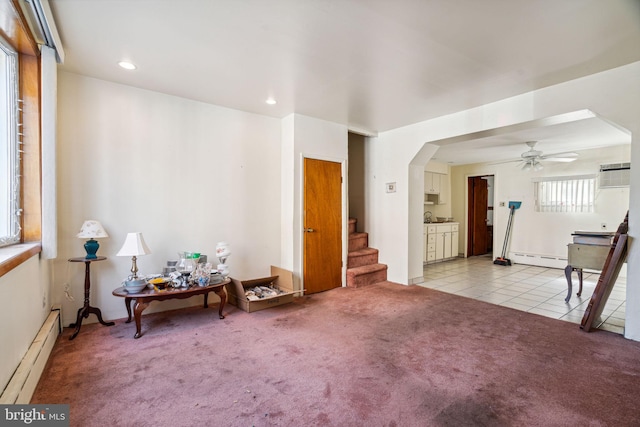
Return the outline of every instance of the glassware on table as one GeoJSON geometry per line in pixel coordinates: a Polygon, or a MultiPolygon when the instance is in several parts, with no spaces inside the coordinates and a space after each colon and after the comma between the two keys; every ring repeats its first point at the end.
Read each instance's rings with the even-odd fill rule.
{"type": "Polygon", "coordinates": [[[190,252],[177,252],[180,258],[176,267],[176,271],[182,274],[183,282],[183,287],[189,287],[189,278],[196,269],[198,262],[199,254],[195,254],[190,252]]]}
{"type": "Polygon", "coordinates": [[[212,269],[211,263],[198,263],[194,275],[194,282],[199,286],[208,286],[210,281],[210,277],[212,269]]]}

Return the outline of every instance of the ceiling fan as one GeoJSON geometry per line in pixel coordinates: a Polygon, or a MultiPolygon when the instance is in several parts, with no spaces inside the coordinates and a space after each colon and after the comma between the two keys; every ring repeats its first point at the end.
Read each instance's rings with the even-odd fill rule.
{"type": "Polygon", "coordinates": [[[563,162],[572,162],[578,158],[578,153],[572,152],[568,152],[546,155],[544,155],[542,151],[535,150],[536,141],[528,141],[524,143],[529,147],[529,150],[521,154],[521,159],[509,161],[507,162],[520,162],[519,166],[522,170],[527,171],[531,170],[538,171],[543,168],[542,161],[563,162]]]}

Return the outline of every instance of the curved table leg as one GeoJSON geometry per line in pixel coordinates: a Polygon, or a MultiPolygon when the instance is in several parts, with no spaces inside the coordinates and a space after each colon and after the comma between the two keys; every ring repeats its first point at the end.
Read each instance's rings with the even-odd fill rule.
{"type": "Polygon", "coordinates": [[[582,268],[578,268],[580,269],[576,269],[579,280],[579,292],[578,290],[577,296],[581,296],[583,287],[583,272],[582,268]]]}
{"type": "Polygon", "coordinates": [[[98,319],[99,323],[105,326],[111,326],[115,325],[115,322],[105,322],[102,317],[100,309],[89,305],[85,305],[85,306],[79,309],[77,315],[77,319],[75,323],[70,324],[70,327],[75,327],[75,331],[70,337],[69,339],[72,340],[77,336],[81,328],[83,319],[88,317],[91,313],[96,315],[98,319]]]}
{"type": "Polygon", "coordinates": [[[224,286],[223,286],[218,289],[214,291],[220,298],[219,315],[220,320],[226,318],[223,314],[223,310],[226,300],[226,295],[225,291],[224,286]]]}
{"type": "Polygon", "coordinates": [[[69,340],[73,340],[78,334],[80,330],[82,323],[84,306],[78,310],[77,315],[77,319],[75,323],[71,324],[70,323],[70,327],[74,327],[75,325],[75,330],[73,334],[70,336],[69,340]]]}
{"type": "Polygon", "coordinates": [[[570,298],[571,298],[572,288],[572,280],[571,276],[573,269],[572,265],[567,265],[565,268],[565,275],[567,280],[568,290],[567,295],[565,299],[565,302],[569,302],[570,298]]]}
{"type": "Polygon", "coordinates": [[[141,316],[143,311],[147,308],[149,304],[145,302],[139,301],[137,298],[134,310],[134,314],[136,326],[136,333],[134,336],[135,340],[136,339],[142,336],[141,331],[141,316]]]}
{"type": "Polygon", "coordinates": [[[85,317],[86,317],[91,313],[95,314],[97,316],[99,323],[105,326],[111,326],[115,325],[115,322],[111,321],[112,322],[105,322],[102,317],[101,312],[102,311],[98,308],[89,306],[85,317]]]}
{"type": "Polygon", "coordinates": [[[128,315],[128,319],[124,322],[126,323],[130,323],[132,319],[132,312],[131,303],[133,299],[134,298],[129,297],[125,297],[125,304],[128,315]]]}

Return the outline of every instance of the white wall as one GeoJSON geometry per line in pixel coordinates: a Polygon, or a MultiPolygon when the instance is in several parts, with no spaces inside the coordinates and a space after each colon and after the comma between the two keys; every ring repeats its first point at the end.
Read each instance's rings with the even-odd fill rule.
{"type": "MultiPolygon", "coordinates": [[[[632,161],[639,161],[640,140],[640,61],[632,64],[475,108],[380,134],[367,146],[370,166],[369,177],[373,185],[366,193],[371,203],[367,220],[374,226],[368,228],[376,247],[381,249],[381,259],[389,264],[392,280],[402,283],[408,283],[422,274],[421,251],[413,249],[421,246],[408,243],[422,238],[422,233],[416,232],[420,225],[420,215],[414,215],[408,212],[409,192],[414,193],[416,198],[422,196],[423,185],[414,185],[409,187],[410,167],[414,154],[419,153],[423,145],[444,138],[552,116],[586,108],[607,119],[624,127],[632,132],[632,161]],[[397,181],[398,190],[407,192],[392,203],[387,203],[379,188],[386,180],[397,181]],[[401,261],[389,263],[390,256],[398,257],[401,261]],[[402,268],[401,264],[407,260],[409,268],[402,268]]],[[[625,336],[640,340],[640,267],[631,267],[640,264],[640,249],[632,243],[639,233],[638,213],[640,209],[640,184],[639,173],[632,168],[632,183],[630,189],[630,246],[627,293],[627,315],[625,336]]]]}
{"type": "MultiPolygon", "coordinates": [[[[627,266],[627,284],[625,328],[625,337],[638,341],[640,341],[640,249],[636,241],[640,236],[640,191],[640,167],[632,167],[631,171],[629,231],[630,243],[627,266]]],[[[631,152],[631,164],[640,165],[640,138],[638,135],[640,131],[640,123],[634,129],[634,142],[631,152]]],[[[640,113],[636,110],[636,120],[640,121],[640,113]]],[[[640,90],[636,91],[636,97],[640,97],[638,93],[640,90]]]]}
{"type": "MultiPolygon", "coordinates": [[[[100,241],[99,255],[107,256],[108,260],[92,264],[92,305],[100,307],[106,319],[123,318],[126,314],[123,300],[110,294],[131,269],[131,260],[115,256],[128,232],[141,231],[153,253],[137,259],[141,274],[159,272],[167,260],[176,259],[178,251],[199,251],[215,263],[215,244],[226,240],[233,249],[228,261],[232,276],[242,279],[268,276],[270,265],[280,265],[281,242],[280,223],[281,213],[280,120],[188,100],[68,73],[60,73],[58,92],[58,226],[59,248],[54,277],[54,294],[64,305],[64,325],[74,322],[76,310],[82,306],[84,264],[66,262],[68,258],[84,256],[83,242],[75,237],[85,219],[98,219],[111,236],[100,241]],[[67,283],[76,301],[68,301],[62,294],[67,283]]],[[[198,299],[153,303],[147,311],[202,303],[198,299]]],[[[92,314],[86,321],[96,321],[92,314]]]]}
{"type": "MultiPolygon", "coordinates": [[[[294,272],[297,286],[303,285],[301,281],[303,274],[302,270],[303,240],[302,232],[303,220],[303,162],[305,157],[341,163],[343,176],[342,195],[343,241],[343,265],[346,266],[348,220],[348,209],[346,189],[348,188],[346,165],[348,154],[348,130],[346,126],[295,114],[282,119],[283,132],[283,139],[282,162],[283,166],[282,185],[283,196],[282,201],[283,220],[282,224],[283,236],[283,253],[282,258],[284,266],[294,272]]],[[[342,275],[344,284],[346,270],[344,266],[342,275]]]]}
{"type": "Polygon", "coordinates": [[[436,146],[424,143],[423,133],[408,127],[393,131],[382,133],[377,138],[369,138],[365,147],[366,169],[366,205],[368,214],[364,230],[369,233],[369,246],[379,250],[379,262],[388,265],[388,280],[407,284],[411,277],[417,280],[422,277],[422,273],[411,275],[410,271],[416,271],[411,264],[417,262],[422,266],[422,257],[418,260],[408,258],[408,253],[422,252],[422,242],[408,238],[414,234],[422,236],[422,228],[424,200],[424,166],[437,150],[436,146]],[[386,193],[386,183],[395,182],[396,192],[386,193]]]}
{"type": "MultiPolygon", "coordinates": [[[[547,162],[540,172],[523,172],[511,163],[495,165],[487,164],[477,164],[451,167],[452,183],[452,200],[454,216],[462,219],[459,236],[459,247],[463,248],[466,256],[467,243],[467,227],[464,222],[467,217],[467,178],[471,176],[495,175],[494,239],[493,244],[495,256],[499,255],[503,245],[509,213],[508,201],[521,201],[522,205],[515,213],[509,248],[511,253],[506,257],[513,258],[515,253],[563,258],[567,258],[567,244],[571,242],[571,233],[577,230],[601,231],[601,223],[607,223],[607,231],[615,232],[629,208],[629,187],[599,189],[596,194],[595,213],[547,213],[535,212],[534,199],[534,185],[531,180],[535,177],[565,176],[591,174],[598,175],[600,164],[624,162],[630,161],[630,145],[622,145],[603,149],[579,150],[580,157],[573,163],[557,163],[547,162]],[[499,206],[499,202],[505,202],[504,208],[499,206]]],[[[566,266],[566,261],[562,262],[545,259],[533,259],[536,265],[560,268],[566,266]]]]}
{"type": "Polygon", "coordinates": [[[0,299],[3,303],[0,312],[0,344],[0,392],[4,389],[50,312],[51,306],[51,298],[49,286],[50,278],[50,261],[41,260],[37,254],[0,278],[0,299]]]}

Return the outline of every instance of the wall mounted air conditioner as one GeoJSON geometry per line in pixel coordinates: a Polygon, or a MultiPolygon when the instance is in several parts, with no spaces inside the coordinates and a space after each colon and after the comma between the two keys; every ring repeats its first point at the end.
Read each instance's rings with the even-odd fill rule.
{"type": "Polygon", "coordinates": [[[600,166],[599,181],[599,188],[611,188],[629,186],[630,178],[630,162],[625,163],[621,163],[605,164],[600,166]]]}

